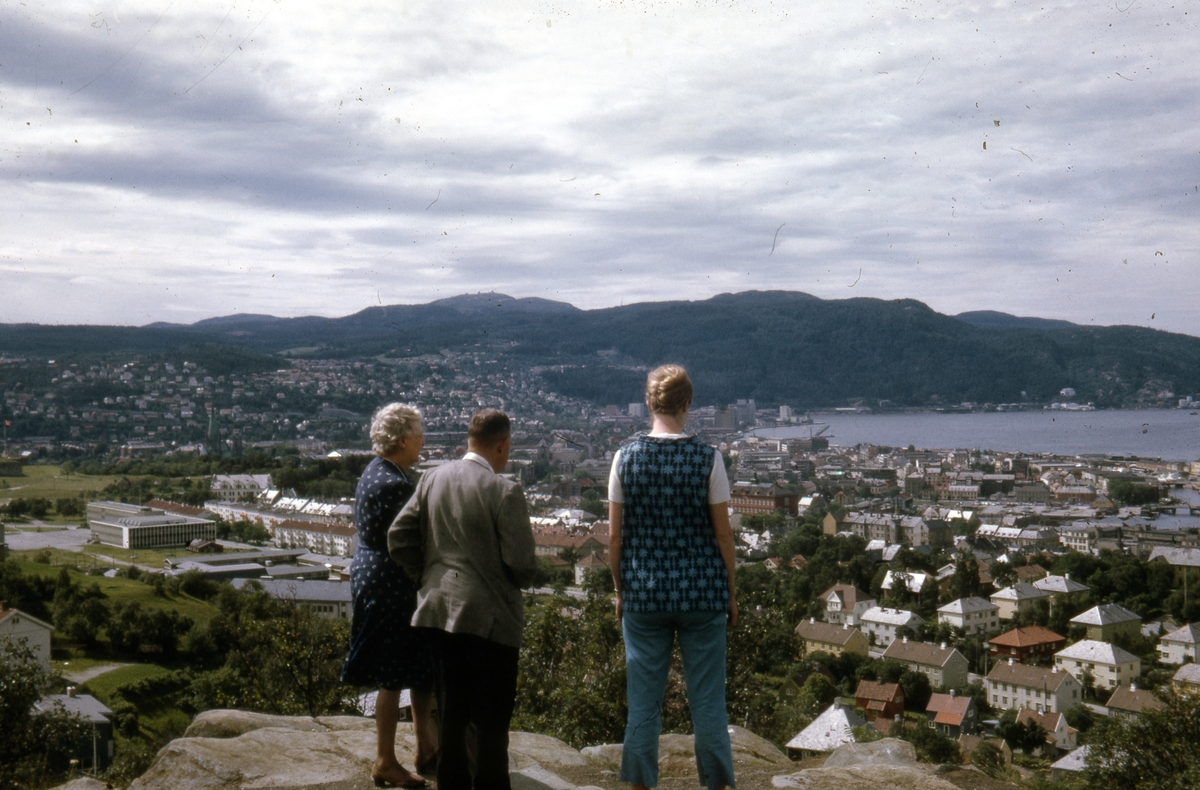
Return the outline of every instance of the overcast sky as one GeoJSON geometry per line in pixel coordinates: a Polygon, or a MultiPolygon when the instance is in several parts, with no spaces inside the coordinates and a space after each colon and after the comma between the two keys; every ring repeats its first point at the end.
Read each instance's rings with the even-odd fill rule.
{"type": "Polygon", "coordinates": [[[919,299],[944,314],[986,309],[1098,324],[1128,323],[1200,335],[1200,54],[1199,5],[1188,0],[1095,2],[595,2],[301,2],[297,0],[28,2],[0,5],[0,322],[145,324],[244,313],[340,316],[377,304],[419,303],[476,290],[563,300],[585,308],[766,289],[797,290],[832,299],[860,296],[919,299]]]}

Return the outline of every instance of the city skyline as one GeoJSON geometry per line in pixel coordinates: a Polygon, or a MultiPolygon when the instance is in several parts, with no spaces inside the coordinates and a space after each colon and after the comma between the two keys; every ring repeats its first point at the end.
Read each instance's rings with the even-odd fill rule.
{"type": "Polygon", "coordinates": [[[755,290],[800,290],[828,300],[860,296],[916,299],[945,314],[984,309],[1092,324],[1133,324],[1200,336],[1200,287],[1195,282],[1200,153],[1186,136],[1198,123],[1195,21],[1186,10],[1153,1],[1114,6],[938,3],[835,5],[604,3],[587,9],[543,3],[320,6],[260,0],[218,6],[161,1],[100,7],[87,3],[0,10],[0,112],[8,131],[0,159],[6,221],[0,263],[7,296],[0,322],[144,324],[244,313],[341,316],[378,304],[417,304],[479,290],[546,298],[591,308],[755,290]]]}

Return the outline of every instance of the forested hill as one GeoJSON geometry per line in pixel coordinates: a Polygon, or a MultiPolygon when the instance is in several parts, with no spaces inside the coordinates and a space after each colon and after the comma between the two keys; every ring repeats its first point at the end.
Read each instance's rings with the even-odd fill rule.
{"type": "Polygon", "coordinates": [[[786,403],[803,408],[889,401],[896,405],[923,406],[964,402],[1046,402],[1066,386],[1076,389],[1074,400],[1110,407],[1168,400],[1162,393],[1200,396],[1200,338],[1129,326],[1093,327],[993,313],[953,317],[937,313],[919,301],[866,299],[824,300],[796,292],[746,292],[693,302],[659,302],[585,311],[563,303],[490,294],[457,297],[425,305],[371,308],[345,318],[240,316],[211,319],[190,326],[161,324],[143,328],[0,325],[0,353],[40,356],[107,351],[159,352],[178,345],[239,347],[242,366],[282,364],[276,355],[330,357],[412,356],[436,352],[481,351],[526,367],[539,367],[552,389],[599,403],[626,403],[638,399],[646,367],[677,360],[693,372],[701,405],[754,397],[761,406],[786,403]]]}

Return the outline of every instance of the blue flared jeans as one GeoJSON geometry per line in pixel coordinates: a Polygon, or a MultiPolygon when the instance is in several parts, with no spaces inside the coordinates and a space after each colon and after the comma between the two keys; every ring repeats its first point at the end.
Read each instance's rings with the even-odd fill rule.
{"type": "Polygon", "coordinates": [[[655,787],[658,782],[658,751],[661,728],[661,713],[674,638],[678,635],[695,738],[695,755],[700,782],[711,790],[725,785],[735,787],[725,694],[727,613],[723,612],[643,613],[624,612],[622,619],[626,655],[628,715],[623,748],[620,775],[621,781],[655,787]]]}

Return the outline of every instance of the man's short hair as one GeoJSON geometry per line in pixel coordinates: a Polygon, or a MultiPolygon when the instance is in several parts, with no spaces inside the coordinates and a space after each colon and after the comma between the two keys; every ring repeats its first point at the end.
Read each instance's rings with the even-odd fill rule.
{"type": "Polygon", "coordinates": [[[493,446],[510,437],[511,433],[511,421],[507,414],[497,409],[487,408],[474,414],[469,424],[468,431],[468,437],[469,441],[485,447],[493,446]]]}

